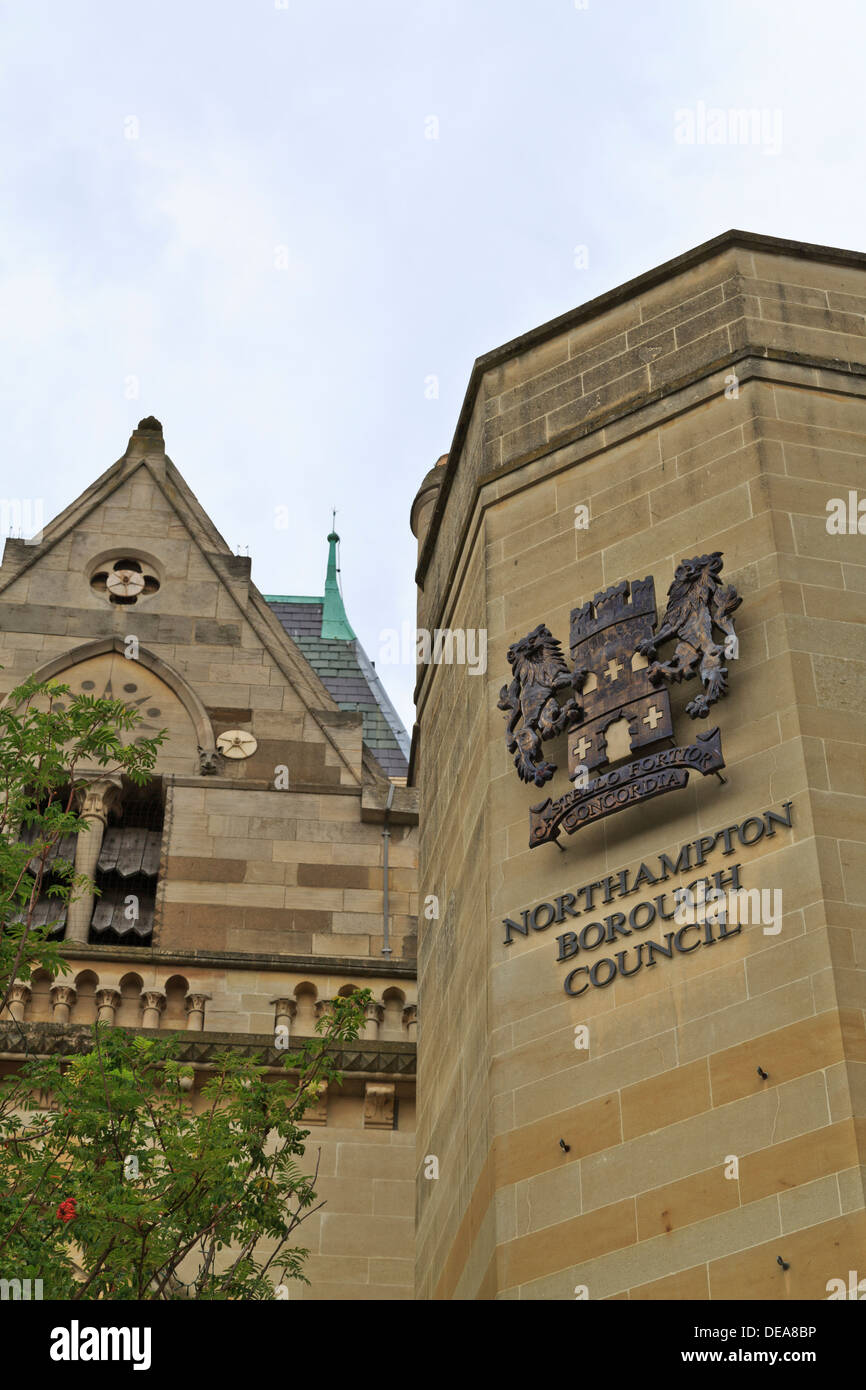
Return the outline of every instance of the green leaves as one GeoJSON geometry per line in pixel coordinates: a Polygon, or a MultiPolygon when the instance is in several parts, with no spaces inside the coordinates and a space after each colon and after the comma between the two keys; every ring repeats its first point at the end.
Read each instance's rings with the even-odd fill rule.
{"type": "Polygon", "coordinates": [[[314,1174],[303,1173],[299,1160],[304,1152],[303,1116],[322,1083],[338,1079],[331,1049],[357,1036],[369,990],[339,1005],[318,1036],[273,1067],[232,1051],[220,1054],[195,1095],[178,1084],[195,1070],[180,1058],[183,1036],[146,1039],[103,1025],[94,1025],[92,1050],[68,1058],[50,1057],[27,1061],[19,1076],[0,1086],[0,1270],[43,1279],[46,1298],[173,1299],[273,1299],[279,1279],[303,1279],[304,1249],[289,1243],[296,1229],[318,1206],[314,1174]],[[51,1095],[51,1109],[34,1109],[34,1096],[51,1095]]]}
{"type": "Polygon", "coordinates": [[[65,970],[60,949],[48,939],[65,906],[91,885],[84,876],[75,874],[72,858],[55,853],[64,841],[74,846],[74,836],[89,833],[89,825],[78,813],[81,789],[97,770],[120,774],[142,786],[153,768],[165,733],[133,742],[125,738],[140,722],[140,715],[122,701],[72,693],[70,687],[53,681],[39,683],[32,679],[13,690],[0,711],[0,1012],[8,1000],[9,985],[16,979],[28,980],[37,966],[55,975],[65,970]],[[33,921],[40,896],[48,897],[58,910],[43,927],[33,921]]]}
{"type": "MultiPolygon", "coordinates": [[[[45,1299],[273,1299],[278,1277],[302,1279],[306,1250],[292,1242],[298,1226],[319,1207],[315,1174],[302,1171],[305,1138],[302,1120],[323,1082],[340,1082],[332,1052],[358,1037],[370,991],[334,1001],[333,1016],[319,1021],[317,1036],[269,1066],[239,1053],[220,1053],[209,1071],[197,1071],[182,1059],[183,1038],[145,1038],[96,1024],[88,1052],[28,1059],[17,1076],[0,1079],[0,1274],[43,1279],[45,1299]]],[[[90,884],[74,871],[72,837],[90,832],[79,812],[79,792],[95,769],[110,769],[142,785],[153,768],[163,735],[133,743],[124,738],[140,720],[123,702],[72,693],[67,685],[30,682],[16,689],[0,712],[0,1009],[14,979],[28,980],[39,965],[56,977],[66,971],[62,943],[50,940],[51,923],[38,927],[33,920],[37,901],[47,893],[59,910],[90,884]]]]}

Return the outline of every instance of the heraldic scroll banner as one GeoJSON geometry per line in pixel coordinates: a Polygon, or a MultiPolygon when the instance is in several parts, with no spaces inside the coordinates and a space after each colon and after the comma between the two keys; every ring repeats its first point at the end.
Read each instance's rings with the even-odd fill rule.
{"type": "Polygon", "coordinates": [[[570,668],[557,639],[541,624],[507,650],[513,680],[501,690],[498,707],[507,713],[506,743],[521,780],[543,788],[557,769],[542,757],[542,743],[564,732],[568,737],[569,774],[575,789],[556,799],[549,798],[530,809],[530,848],[557,839],[562,828],[570,834],[584,825],[666,792],[686,787],[690,771],[719,774],[724,765],[718,727],[701,732],[693,745],[675,746],[667,683],[700,677],[701,691],[685,707],[692,719],[706,718],[712,705],[728,692],[725,658],[738,655],[732,615],[742,602],[733,587],[719,583],[723,554],[715,552],[680,562],[669,590],[667,608],[658,630],[653,578],[623,582],[604,590],[571,613],[570,668]],[[669,662],[656,660],[658,646],[676,638],[676,646],[669,662]],[[714,641],[714,629],[725,635],[723,647],[714,641]],[[593,780],[589,772],[616,763],[593,780]],[[623,763],[634,752],[641,756],[623,763]]]}

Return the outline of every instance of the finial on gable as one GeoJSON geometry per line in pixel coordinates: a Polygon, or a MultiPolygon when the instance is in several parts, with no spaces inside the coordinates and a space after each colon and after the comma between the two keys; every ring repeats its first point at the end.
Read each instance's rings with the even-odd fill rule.
{"type": "MultiPolygon", "coordinates": [[[[346,615],[338,579],[337,553],[336,548],[340,538],[333,528],[328,536],[329,552],[322,613],[321,637],[331,639],[354,640],[356,636],[349,623],[346,615]]],[[[332,512],[332,526],[334,525],[336,512],[334,508],[332,512]]]]}
{"type": "Polygon", "coordinates": [[[165,458],[165,447],[162,424],[155,416],[149,416],[140,420],[130,437],[125,456],[135,460],[147,457],[154,463],[158,463],[165,458]]]}

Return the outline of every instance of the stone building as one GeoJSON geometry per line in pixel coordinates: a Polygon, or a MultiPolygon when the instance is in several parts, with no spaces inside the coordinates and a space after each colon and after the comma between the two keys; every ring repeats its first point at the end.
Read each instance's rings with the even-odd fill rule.
{"type": "Polygon", "coordinates": [[[336,534],[331,535],[324,595],[264,598],[250,581],[250,560],[233,554],[166,454],[161,426],[150,417],[134,431],[124,455],[45,529],[38,543],[7,539],[0,574],[0,663],[4,696],[27,676],[55,677],[74,689],[126,699],[143,715],[142,733],[169,732],[148,785],[142,792],[113,777],[92,776],[83,809],[92,829],[61,850],[98,883],[100,896],[79,899],[59,925],[72,973],[55,982],[41,974],[14,988],[11,1009],[21,1028],[2,1024],[5,1065],[13,1065],[26,1034],[31,1051],[63,1049],[67,1026],[100,1019],[135,1028],[187,1031],[186,1058],[204,1066],[219,1048],[272,1049],[278,1022],[297,1036],[310,1035],[329,1000],[359,985],[373,992],[362,1039],[340,1059],[345,1082],[318,1101],[306,1151],[321,1150],[319,1192],[327,1206],[302,1227],[312,1287],[292,1289],[292,1298],[389,1299],[413,1296],[415,977],[417,792],[406,787],[407,737],[346,617],[336,578],[336,534]],[[131,921],[123,907],[132,893],[140,908],[131,921]]]}
{"type": "Polygon", "coordinates": [[[419,917],[420,1049],[416,1298],[425,1299],[820,1299],[866,1264],[866,859],[864,708],[866,698],[866,255],[731,231],[477,360],[449,454],[425,477],[414,506],[420,629],[488,632],[489,670],[432,663],[419,670],[412,776],[422,798],[420,894],[439,899],[439,918],[419,917]],[[729,904],[739,889],[751,894],[745,915],[698,910],[708,888],[729,904]],[[717,724],[723,764],[699,734],[717,724]],[[704,674],[680,683],[697,652],[704,674]],[[507,713],[515,715],[512,748],[504,740],[507,713]],[[696,694],[710,717],[692,722],[696,694]]]}
{"type": "Polygon", "coordinates": [[[0,663],[4,693],[31,673],[126,697],[169,737],[145,792],[94,776],[85,805],[92,833],[65,849],[103,890],[62,922],[73,975],[16,987],[0,1066],[15,1065],[23,1029],[32,1049],[62,1049],[69,1025],[102,1017],[132,1028],[186,1030],[188,1058],[202,1065],[222,1046],[266,1050],[279,1023],[303,1037],[339,992],[364,984],[375,994],[362,1039],[342,1060],[345,1079],[310,1118],[326,1209],[305,1231],[312,1287],[292,1297],[387,1300],[414,1296],[419,1299],[819,1299],[866,1264],[866,874],[864,870],[866,525],[866,255],[730,232],[484,356],[475,365],[450,451],[424,478],[411,514],[418,545],[418,629],[449,636],[449,658],[421,661],[412,749],[342,606],[332,532],[322,596],[260,595],[166,455],[158,422],[143,420],[123,457],[31,544],[7,540],[0,576],[0,663]],[[415,1147],[416,921],[422,1017],[415,1147]],[[141,904],[133,924],[122,911],[130,890],[141,904]]]}

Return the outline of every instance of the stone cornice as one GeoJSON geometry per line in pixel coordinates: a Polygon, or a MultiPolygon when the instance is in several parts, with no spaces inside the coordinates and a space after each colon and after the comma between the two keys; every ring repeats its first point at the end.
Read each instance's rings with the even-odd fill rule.
{"type": "Polygon", "coordinates": [[[76,960],[99,960],[120,963],[134,962],[155,965],[183,965],[224,970],[232,969],[327,975],[382,976],[415,980],[417,972],[416,960],[392,960],[388,958],[365,958],[214,951],[200,949],[166,951],[143,946],[123,946],[76,943],[74,950],[68,953],[76,960]]]}
{"type": "MultiPolygon", "coordinates": [[[[174,1034],[180,1041],[178,1060],[203,1066],[223,1052],[234,1051],[249,1057],[260,1057],[264,1065],[281,1066],[285,1052],[274,1048],[272,1035],[216,1032],[192,1032],[135,1028],[126,1030],[129,1034],[154,1039],[164,1039],[174,1034]]],[[[0,1056],[8,1060],[20,1057],[76,1054],[91,1051],[94,1033],[90,1027],[46,1022],[17,1024],[4,1020],[0,1025],[0,1056]]],[[[414,1078],[416,1067],[416,1046],[414,1042],[370,1042],[362,1041],[330,1049],[328,1054],[345,1075],[376,1075],[414,1078]]],[[[307,1038],[291,1038],[289,1050],[299,1047],[307,1038]]]]}

